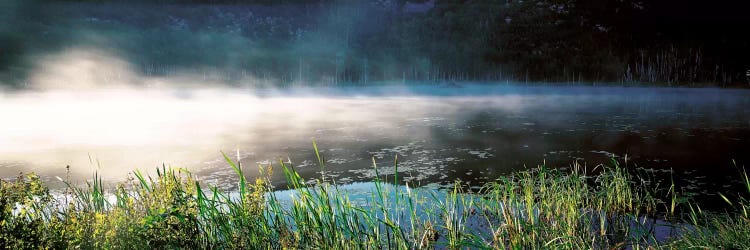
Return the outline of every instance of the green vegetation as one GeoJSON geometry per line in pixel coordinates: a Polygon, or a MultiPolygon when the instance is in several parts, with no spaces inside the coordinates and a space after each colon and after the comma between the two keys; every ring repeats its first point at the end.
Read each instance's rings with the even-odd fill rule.
{"type": "MultiPolygon", "coordinates": [[[[740,198],[731,202],[739,212],[728,212],[720,215],[703,212],[696,206],[688,205],[693,209],[686,221],[676,221],[670,225],[683,234],[661,239],[656,238],[657,216],[673,217],[677,199],[674,192],[672,201],[663,202],[646,189],[646,185],[615,162],[611,166],[598,168],[597,174],[589,175],[580,168],[567,172],[542,167],[513,174],[490,183],[476,193],[462,192],[458,182],[452,190],[427,190],[393,185],[386,182],[399,182],[398,175],[374,179],[374,191],[366,204],[357,203],[336,185],[320,181],[310,186],[289,166],[279,162],[293,195],[288,203],[271,191],[267,177],[273,168],[261,166],[261,177],[252,182],[244,178],[243,168],[224,155],[238,177],[238,192],[227,192],[198,183],[188,171],[175,168],[160,168],[154,178],[136,171],[130,179],[107,192],[97,176],[85,187],[68,186],[64,196],[53,196],[36,175],[19,176],[15,181],[0,181],[0,245],[10,249],[46,248],[61,249],[84,248],[127,249],[202,248],[265,249],[269,248],[430,249],[437,246],[452,248],[536,249],[671,248],[697,247],[709,248],[747,249],[750,224],[748,200],[740,198]]],[[[744,174],[745,181],[750,192],[750,182],[744,174]]]]}
{"type": "Polygon", "coordinates": [[[332,84],[383,81],[423,81],[468,80],[477,81],[612,82],[623,84],[691,85],[705,83],[724,86],[746,84],[747,59],[750,48],[746,34],[748,19],[743,4],[718,3],[706,4],[700,1],[654,0],[538,0],[520,1],[498,0],[473,1],[461,0],[389,0],[367,1],[329,0],[58,0],[5,0],[0,5],[0,79],[7,84],[23,84],[43,55],[54,55],[72,48],[97,49],[111,53],[131,64],[137,73],[149,76],[167,76],[183,73],[203,75],[203,79],[235,82],[249,76],[281,84],[300,82],[332,84]],[[405,10],[407,4],[427,4],[425,12],[410,12],[405,10]]]}
{"type": "MultiPolygon", "coordinates": [[[[735,210],[722,214],[718,213],[704,212],[699,205],[688,204],[690,212],[687,217],[690,224],[694,226],[693,230],[689,230],[686,236],[674,243],[678,249],[695,248],[736,249],[750,249],[750,216],[750,200],[741,195],[733,201],[722,194],[718,194],[735,210]]],[[[750,194],[750,178],[745,170],[741,175],[747,194],[750,194]]]]}

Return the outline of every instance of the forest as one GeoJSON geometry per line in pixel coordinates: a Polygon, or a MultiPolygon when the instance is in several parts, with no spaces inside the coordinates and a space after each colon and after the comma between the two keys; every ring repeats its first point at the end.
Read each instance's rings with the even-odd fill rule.
{"type": "Polygon", "coordinates": [[[367,1],[306,0],[278,2],[263,0],[160,0],[156,1],[98,0],[38,0],[34,1],[4,1],[0,16],[0,79],[6,85],[22,86],[37,57],[76,46],[86,46],[108,51],[124,58],[144,75],[167,75],[200,69],[219,73],[222,81],[237,82],[249,75],[278,82],[303,82],[310,84],[368,83],[390,81],[441,81],[445,80],[603,83],[676,86],[747,86],[750,48],[747,31],[750,25],[750,15],[746,15],[747,4],[736,1],[717,1],[706,7],[704,1],[594,0],[538,0],[522,1],[500,0],[441,0],[421,1],[389,0],[367,1]]]}

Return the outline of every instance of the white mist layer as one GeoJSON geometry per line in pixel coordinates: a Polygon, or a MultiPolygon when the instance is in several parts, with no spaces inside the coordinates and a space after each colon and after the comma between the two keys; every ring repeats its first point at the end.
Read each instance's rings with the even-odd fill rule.
{"type": "Polygon", "coordinates": [[[179,96],[168,90],[153,90],[112,89],[99,91],[52,91],[7,95],[0,99],[0,113],[4,119],[0,130],[0,159],[7,161],[21,161],[41,165],[69,165],[86,169],[91,168],[89,156],[101,161],[101,172],[112,174],[121,170],[126,172],[136,168],[151,168],[165,163],[177,164],[181,162],[198,161],[219,155],[219,150],[230,148],[244,142],[270,142],[274,139],[304,135],[309,141],[315,130],[330,124],[349,124],[386,123],[394,122],[394,116],[406,118],[423,112],[424,105],[407,105],[415,100],[402,100],[338,99],[291,97],[258,98],[251,95],[233,93],[240,90],[225,89],[203,90],[181,90],[179,96]]]}
{"type": "MultiPolygon", "coordinates": [[[[609,118],[608,112],[621,112],[626,107],[641,120],[667,113],[684,112],[695,113],[709,126],[722,117],[737,117],[744,122],[745,113],[733,108],[720,112],[723,107],[745,107],[748,93],[735,91],[735,97],[722,90],[670,90],[545,88],[524,88],[516,89],[493,86],[467,85],[462,88],[443,88],[432,86],[395,86],[368,88],[305,88],[278,90],[265,88],[257,91],[224,87],[217,83],[206,83],[188,73],[177,73],[174,77],[149,78],[133,73],[129,65],[111,54],[81,49],[42,58],[30,79],[30,91],[0,92],[0,178],[16,175],[18,170],[31,171],[49,175],[64,175],[65,165],[70,165],[74,174],[88,176],[95,171],[112,180],[120,181],[124,175],[135,169],[150,170],[163,164],[191,168],[203,168],[220,158],[220,151],[232,152],[239,147],[244,158],[251,154],[257,160],[287,158],[291,150],[309,149],[313,138],[327,141],[321,148],[344,147],[353,154],[345,157],[358,158],[357,152],[369,152],[367,146],[384,147],[393,143],[441,143],[432,129],[449,133],[473,135],[470,130],[485,116],[501,115],[493,131],[480,131],[476,140],[493,138],[483,133],[505,131],[510,134],[535,129],[544,132],[568,131],[581,121],[577,109],[609,118]],[[507,119],[519,124],[503,124],[507,119]],[[429,124],[441,123],[441,129],[429,124]],[[418,95],[409,95],[414,90],[418,95]]],[[[541,138],[498,137],[512,141],[500,144],[528,146],[541,138]]],[[[471,150],[479,155],[488,155],[485,146],[471,150]]],[[[439,145],[440,149],[451,150],[458,145],[439,145]]],[[[248,77],[248,85],[256,86],[258,82],[248,77]]],[[[296,163],[309,159],[293,159],[296,163]]]]}
{"type": "MultiPolygon", "coordinates": [[[[233,150],[237,147],[250,145],[275,148],[283,147],[286,142],[311,141],[317,131],[348,125],[351,132],[366,137],[368,126],[375,124],[381,129],[392,129],[408,119],[436,110],[441,113],[454,112],[461,106],[456,103],[466,101],[459,97],[452,101],[421,97],[383,98],[322,97],[314,93],[289,96],[279,95],[269,88],[264,91],[269,97],[259,97],[246,90],[223,87],[219,84],[202,81],[188,73],[179,73],[172,77],[148,78],[135,73],[127,62],[108,52],[90,49],[71,49],[61,53],[37,58],[39,62],[29,80],[30,90],[19,92],[7,92],[0,96],[0,162],[18,162],[31,171],[61,173],[66,165],[70,165],[74,173],[88,175],[95,171],[110,178],[118,178],[136,168],[152,169],[163,164],[179,166],[195,164],[220,156],[219,150],[233,150]]],[[[249,78],[243,80],[256,86],[258,82],[249,78]]]]}
{"type": "MultiPolygon", "coordinates": [[[[76,173],[87,174],[95,170],[114,179],[136,168],[151,169],[162,164],[182,166],[218,157],[220,150],[232,150],[237,146],[282,147],[284,142],[311,141],[317,131],[345,126],[358,137],[367,137],[368,129],[391,130],[415,117],[430,116],[426,113],[455,114],[469,102],[479,106],[487,104],[488,99],[448,98],[437,99],[428,97],[374,98],[273,97],[261,98],[237,89],[191,89],[187,90],[110,89],[106,90],[55,90],[6,95],[0,98],[0,113],[4,119],[0,131],[0,158],[4,161],[18,161],[37,166],[58,166],[60,170],[66,165],[71,165],[76,173]]],[[[511,97],[505,100],[510,104],[517,103],[520,99],[511,97]]],[[[429,131],[422,135],[409,135],[418,138],[428,138],[429,131]]]]}

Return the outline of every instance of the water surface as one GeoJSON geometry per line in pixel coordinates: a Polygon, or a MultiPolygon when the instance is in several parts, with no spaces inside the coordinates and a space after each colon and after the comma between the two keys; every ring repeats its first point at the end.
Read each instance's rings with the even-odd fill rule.
{"type": "Polygon", "coordinates": [[[526,87],[479,84],[441,86],[429,85],[329,88],[263,89],[117,89],[90,91],[58,91],[7,93],[0,97],[0,112],[4,123],[0,128],[0,177],[13,177],[19,172],[34,171],[47,178],[65,175],[65,166],[70,165],[73,178],[85,178],[98,171],[111,181],[123,180],[127,171],[137,168],[147,171],[163,164],[185,167],[207,182],[231,188],[236,178],[221,156],[220,150],[241,161],[249,177],[257,176],[257,165],[275,165],[274,184],[283,188],[283,176],[277,162],[288,162],[305,177],[327,179],[342,183],[373,180],[373,158],[381,174],[394,174],[396,156],[401,179],[417,184],[449,184],[458,178],[475,187],[509,172],[545,163],[552,167],[568,167],[575,161],[590,168],[614,158],[631,167],[686,177],[679,180],[687,191],[708,194],[731,188],[738,175],[733,160],[741,167],[750,162],[750,117],[746,108],[750,105],[750,92],[745,90],[709,89],[585,87],[526,87]],[[317,143],[326,165],[321,173],[312,147],[313,139],[317,143]]]}

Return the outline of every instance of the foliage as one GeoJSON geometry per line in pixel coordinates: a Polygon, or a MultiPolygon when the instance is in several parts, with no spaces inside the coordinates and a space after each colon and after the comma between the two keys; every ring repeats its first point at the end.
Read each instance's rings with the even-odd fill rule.
{"type": "Polygon", "coordinates": [[[702,210],[699,204],[690,204],[691,213],[687,216],[689,221],[693,226],[687,232],[685,236],[675,241],[674,246],[681,249],[692,248],[717,249],[750,249],[750,223],[750,201],[746,198],[750,193],[750,179],[747,172],[743,169],[741,173],[742,180],[746,189],[745,195],[739,194],[736,198],[731,199],[720,193],[719,195],[730,205],[732,210],[725,213],[719,213],[702,210]]]}
{"type": "Polygon", "coordinates": [[[52,201],[49,191],[43,184],[36,175],[31,174],[24,176],[18,176],[15,181],[0,181],[0,245],[4,246],[10,249],[18,248],[25,249],[43,245],[45,236],[45,221],[40,210],[44,209],[47,204],[52,201]]]}
{"type": "Polygon", "coordinates": [[[749,43],[742,32],[746,18],[732,10],[744,8],[727,4],[720,4],[702,14],[697,10],[701,4],[692,2],[674,4],[697,13],[696,21],[721,15],[720,10],[726,10],[730,16],[725,19],[695,23],[689,19],[679,24],[670,6],[657,1],[613,0],[535,0],[523,1],[489,0],[485,1],[437,0],[427,13],[408,13],[403,11],[405,0],[357,1],[312,1],[196,0],[129,1],[97,0],[93,4],[88,1],[8,1],[0,14],[0,79],[22,84],[37,55],[58,52],[73,46],[111,50],[132,64],[139,73],[149,76],[167,76],[179,73],[200,74],[206,80],[234,82],[262,79],[266,83],[285,85],[306,82],[325,84],[356,83],[369,84],[380,81],[498,80],[585,82],[598,81],[679,85],[698,83],[733,84],[745,81],[749,43]]]}
{"type": "Polygon", "coordinates": [[[162,167],[154,178],[135,171],[130,179],[108,192],[97,175],[84,187],[69,186],[61,196],[53,196],[36,175],[19,176],[15,181],[0,181],[0,244],[6,248],[103,249],[248,248],[344,248],[353,249],[385,248],[394,249],[466,248],[497,249],[567,249],[708,247],[713,248],[747,248],[748,201],[739,197],[738,212],[716,215],[700,212],[690,213],[689,220],[675,224],[685,233],[673,239],[657,239],[654,233],[658,206],[664,204],[615,161],[610,167],[600,166],[597,174],[589,175],[579,167],[568,172],[542,167],[512,174],[489,183],[477,193],[464,191],[460,182],[449,190],[431,190],[392,185],[386,182],[399,183],[398,174],[386,178],[378,174],[367,204],[358,203],[338,186],[318,180],[316,185],[307,184],[292,167],[280,161],[291,192],[291,199],[287,201],[276,196],[267,183],[272,167],[261,167],[261,177],[252,182],[245,179],[242,166],[225,156],[226,161],[238,175],[237,192],[226,192],[211,186],[203,187],[184,169],[162,167]]]}

